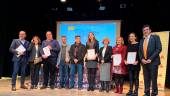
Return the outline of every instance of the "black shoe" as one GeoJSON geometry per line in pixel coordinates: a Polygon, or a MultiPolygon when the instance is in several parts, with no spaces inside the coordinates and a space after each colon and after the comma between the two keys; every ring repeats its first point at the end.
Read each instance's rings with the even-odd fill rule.
{"type": "Polygon", "coordinates": [[[36,85],[35,84],[34,89],[38,89],[38,86],[36,85]]]}
{"type": "Polygon", "coordinates": [[[12,91],[16,91],[16,87],[13,86],[11,89],[12,91]]]}
{"type": "Polygon", "coordinates": [[[44,85],[39,89],[46,89],[47,87],[48,86],[44,86],[44,85]]]}
{"type": "Polygon", "coordinates": [[[49,89],[55,89],[55,86],[53,85],[49,87],[51,88],[49,89]]]}
{"type": "Polygon", "coordinates": [[[91,91],[94,91],[94,88],[91,88],[91,91]]]}
{"type": "Polygon", "coordinates": [[[20,88],[24,89],[28,89],[29,88],[24,85],[23,84],[20,88]]]}
{"type": "Polygon", "coordinates": [[[129,90],[129,92],[125,95],[128,96],[132,96],[132,94],[133,94],[131,90],[129,90]]]}
{"type": "Polygon", "coordinates": [[[34,85],[31,85],[30,89],[34,89],[34,85]]]}
{"type": "Polygon", "coordinates": [[[92,89],[88,87],[87,90],[88,91],[90,91],[92,89]]]}
{"type": "Polygon", "coordinates": [[[133,96],[138,96],[138,91],[134,91],[133,96]]]}

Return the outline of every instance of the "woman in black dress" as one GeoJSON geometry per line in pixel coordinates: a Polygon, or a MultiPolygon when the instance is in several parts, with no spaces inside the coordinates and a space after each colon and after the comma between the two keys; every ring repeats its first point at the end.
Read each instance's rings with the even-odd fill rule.
{"type": "Polygon", "coordinates": [[[129,96],[133,96],[131,95],[135,96],[138,96],[139,78],[140,64],[138,54],[139,43],[137,41],[137,37],[135,33],[130,33],[128,39],[129,43],[127,47],[127,59],[126,57],[125,63],[127,66],[129,77],[130,83],[130,87],[129,92],[125,95],[129,96]],[[136,58],[133,63],[127,60],[129,58],[128,55],[130,56],[130,53],[135,54],[134,56],[136,56],[136,58]],[[135,86],[134,92],[133,89],[133,83],[135,86]]]}

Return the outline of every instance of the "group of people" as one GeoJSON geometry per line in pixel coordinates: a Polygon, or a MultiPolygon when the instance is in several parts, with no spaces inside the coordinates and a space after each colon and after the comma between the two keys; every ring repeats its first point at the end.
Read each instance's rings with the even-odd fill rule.
{"type": "Polygon", "coordinates": [[[110,88],[110,82],[114,80],[115,86],[115,93],[122,94],[123,91],[124,79],[126,75],[129,75],[130,87],[129,92],[125,95],[130,96],[138,96],[139,78],[140,66],[142,65],[143,68],[144,82],[145,87],[144,92],[144,96],[157,96],[158,94],[157,80],[158,70],[158,66],[160,63],[160,59],[159,54],[162,49],[161,42],[159,36],[151,34],[151,29],[149,25],[144,25],[142,29],[143,33],[143,38],[138,43],[137,37],[135,33],[130,33],[128,37],[128,46],[124,45],[124,41],[122,37],[118,37],[116,40],[116,45],[112,47],[109,45],[110,41],[109,38],[104,38],[102,42],[103,42],[103,47],[99,48],[99,41],[97,41],[93,32],[89,32],[87,41],[85,45],[81,43],[81,37],[77,35],[75,38],[75,43],[71,45],[67,45],[67,37],[62,35],[61,40],[61,46],[57,40],[53,39],[52,32],[47,30],[46,35],[47,39],[42,42],[38,36],[34,36],[30,43],[25,39],[26,35],[26,31],[19,31],[19,39],[14,39],[10,47],[10,50],[13,54],[13,59],[14,64],[12,78],[12,91],[16,91],[16,77],[20,66],[21,68],[21,88],[26,89],[28,87],[24,85],[25,77],[25,70],[28,63],[30,64],[31,80],[31,89],[36,89],[39,81],[39,71],[42,63],[43,65],[43,86],[39,89],[46,89],[49,85],[51,89],[55,89],[56,67],[60,68],[59,69],[59,76],[60,84],[59,89],[63,88],[67,88],[71,89],[74,88],[75,82],[75,75],[77,72],[78,80],[78,89],[81,91],[83,83],[83,71],[86,67],[87,71],[87,75],[88,85],[87,91],[95,91],[95,86],[96,76],[97,70],[99,70],[100,78],[100,87],[99,91],[102,92],[104,91],[109,92],[110,88]],[[130,53],[135,53],[135,62],[131,63],[127,60],[130,53]],[[50,55],[48,57],[43,49],[47,47],[50,51],[50,55]],[[119,62],[115,60],[115,56],[119,57],[120,61],[119,62]],[[152,92],[150,95],[150,91],[151,81],[152,83],[152,92]],[[24,51],[19,51],[18,49],[22,50],[25,49],[24,51]],[[23,46],[25,48],[18,48],[23,46]],[[135,88],[132,87],[135,85],[135,88]]]}

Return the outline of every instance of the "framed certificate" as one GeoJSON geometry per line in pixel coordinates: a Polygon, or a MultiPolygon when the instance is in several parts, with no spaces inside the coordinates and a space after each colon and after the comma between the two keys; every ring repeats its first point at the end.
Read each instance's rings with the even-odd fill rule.
{"type": "Polygon", "coordinates": [[[45,56],[50,56],[51,54],[50,49],[48,47],[44,47],[43,50],[45,56]]]}
{"type": "Polygon", "coordinates": [[[116,54],[114,55],[113,56],[113,65],[116,66],[120,66],[122,59],[121,54],[116,54]]]}
{"type": "Polygon", "coordinates": [[[88,49],[87,52],[87,59],[89,60],[93,60],[95,56],[95,49],[88,49]]]}
{"type": "Polygon", "coordinates": [[[134,52],[128,52],[127,57],[127,64],[134,64],[136,60],[136,54],[138,53],[134,52]]]}

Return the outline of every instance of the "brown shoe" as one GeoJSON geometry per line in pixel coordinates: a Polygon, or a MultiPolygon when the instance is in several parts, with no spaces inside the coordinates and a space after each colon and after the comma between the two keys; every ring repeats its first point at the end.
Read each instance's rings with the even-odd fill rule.
{"type": "Polygon", "coordinates": [[[24,89],[28,89],[29,88],[24,85],[23,84],[20,88],[24,89]]]}

